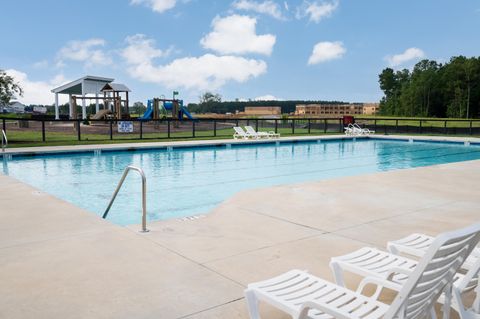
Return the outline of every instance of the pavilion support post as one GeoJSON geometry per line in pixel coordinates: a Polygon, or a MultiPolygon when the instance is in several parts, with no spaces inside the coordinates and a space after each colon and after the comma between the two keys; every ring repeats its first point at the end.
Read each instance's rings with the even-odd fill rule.
{"type": "MultiPolygon", "coordinates": [[[[109,100],[108,104],[108,108],[110,111],[114,111],[112,109],[112,104],[113,104],[111,100],[109,100]]],[[[108,97],[110,98],[112,97],[112,93],[110,92],[108,92],[108,97]]]]}
{"type": "Polygon", "coordinates": [[[98,93],[95,93],[96,101],[96,113],[98,113],[100,109],[99,108],[99,104],[98,93]]]}
{"type": "Polygon", "coordinates": [[[74,113],[72,99],[72,94],[69,94],[69,103],[68,101],[69,107],[69,115],[70,119],[74,119],[75,117],[74,118],[74,113]]]}
{"type": "Polygon", "coordinates": [[[87,118],[86,109],[86,103],[85,94],[82,94],[82,119],[86,119],[87,118]]]}
{"type": "Polygon", "coordinates": [[[55,119],[58,120],[59,120],[59,100],[58,93],[55,93],[55,119]]]}
{"type": "Polygon", "coordinates": [[[127,90],[126,95],[126,113],[129,114],[129,94],[127,90]]]}

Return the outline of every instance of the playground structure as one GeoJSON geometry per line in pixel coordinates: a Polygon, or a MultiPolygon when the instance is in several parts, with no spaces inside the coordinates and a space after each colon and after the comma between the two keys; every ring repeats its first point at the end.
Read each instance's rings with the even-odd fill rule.
{"type": "Polygon", "coordinates": [[[96,113],[91,119],[113,118],[116,119],[128,118],[129,92],[131,92],[127,86],[117,83],[113,83],[114,79],[95,76],[86,76],[63,85],[52,90],[52,93],[55,93],[55,118],[60,119],[59,108],[59,94],[68,94],[69,114],[69,119],[78,119],[76,112],[77,108],[77,100],[80,100],[82,109],[81,119],[87,119],[86,104],[86,100],[95,101],[95,109],[96,113]],[[98,101],[102,101],[103,109],[99,109],[101,105],[98,101]]]}
{"type": "Polygon", "coordinates": [[[147,101],[147,111],[138,119],[147,121],[148,120],[155,120],[162,119],[167,117],[169,111],[171,114],[171,118],[174,119],[183,120],[184,115],[191,120],[195,120],[195,118],[190,114],[188,110],[183,104],[183,100],[175,99],[176,98],[171,99],[159,98],[154,98],[147,101]]]}

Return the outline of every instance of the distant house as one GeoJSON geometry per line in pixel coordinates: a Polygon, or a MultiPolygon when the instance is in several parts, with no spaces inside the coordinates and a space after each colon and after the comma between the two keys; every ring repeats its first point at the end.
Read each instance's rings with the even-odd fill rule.
{"type": "Polygon", "coordinates": [[[0,111],[3,113],[24,113],[25,111],[25,105],[17,101],[14,101],[7,105],[0,105],[0,111]]]}

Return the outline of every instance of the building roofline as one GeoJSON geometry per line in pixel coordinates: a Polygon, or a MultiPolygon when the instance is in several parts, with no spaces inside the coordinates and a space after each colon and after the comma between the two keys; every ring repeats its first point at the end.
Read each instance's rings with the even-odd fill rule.
{"type": "Polygon", "coordinates": [[[52,93],[58,93],[64,90],[77,85],[81,83],[85,80],[89,80],[108,83],[115,81],[114,80],[113,78],[109,78],[96,76],[87,75],[83,77],[73,81],[69,82],[51,90],[52,93]]]}

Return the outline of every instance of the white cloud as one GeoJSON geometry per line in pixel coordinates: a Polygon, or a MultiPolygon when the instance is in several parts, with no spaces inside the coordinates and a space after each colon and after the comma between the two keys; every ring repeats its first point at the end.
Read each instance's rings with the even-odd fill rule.
{"type": "Polygon", "coordinates": [[[131,0],[130,4],[133,5],[139,5],[143,4],[144,5],[151,8],[154,12],[162,13],[175,7],[177,1],[175,0],[131,0]]]}
{"type": "Polygon", "coordinates": [[[310,21],[318,23],[323,19],[331,16],[334,11],[338,8],[339,2],[337,1],[330,2],[314,1],[315,2],[304,1],[302,5],[297,10],[296,18],[300,19],[308,15],[310,21]]]}
{"type": "Polygon", "coordinates": [[[266,55],[271,55],[276,40],[276,36],[270,34],[260,35],[256,35],[256,26],[257,20],[248,16],[236,15],[232,15],[224,18],[216,17],[212,23],[213,31],[201,39],[201,44],[204,48],[213,50],[221,54],[239,54],[256,53],[266,55]]]}
{"type": "Polygon", "coordinates": [[[254,100],[257,101],[279,101],[284,100],[273,95],[268,94],[266,95],[260,96],[255,98],[254,100]]]}
{"type": "Polygon", "coordinates": [[[386,60],[392,67],[401,65],[407,62],[425,57],[425,53],[421,49],[413,47],[407,49],[402,53],[394,55],[388,56],[385,58],[386,60]]]}
{"type": "Polygon", "coordinates": [[[270,0],[265,1],[261,2],[249,0],[237,0],[232,4],[235,9],[240,10],[253,11],[262,14],[268,15],[274,18],[281,20],[285,19],[280,8],[278,4],[270,0]]]}
{"type": "Polygon", "coordinates": [[[153,59],[163,57],[169,55],[170,50],[163,51],[155,48],[155,42],[153,39],[147,38],[147,36],[143,34],[137,34],[132,36],[128,36],[126,39],[127,47],[120,52],[121,56],[126,60],[128,64],[141,64],[147,61],[149,62],[153,59]]]}
{"type": "Polygon", "coordinates": [[[234,56],[219,56],[211,54],[206,54],[199,57],[187,57],[174,60],[168,64],[164,65],[155,65],[154,59],[162,56],[161,51],[154,47],[154,41],[142,35],[131,36],[126,39],[128,45],[120,54],[125,60],[128,66],[127,70],[132,77],[141,81],[161,84],[169,88],[177,88],[181,87],[194,90],[214,90],[219,88],[230,81],[234,81],[242,83],[247,81],[252,78],[257,77],[266,72],[267,66],[264,61],[234,56]],[[147,53],[134,56],[134,52],[140,51],[140,49],[147,53]]]}
{"type": "Polygon", "coordinates": [[[57,66],[62,67],[65,65],[65,61],[70,61],[81,62],[85,63],[85,67],[91,67],[104,65],[108,65],[112,64],[112,60],[102,49],[105,45],[105,40],[97,38],[93,38],[83,41],[72,41],[68,42],[66,46],[62,47],[57,54],[57,66]]]}
{"type": "MultiPolygon", "coordinates": [[[[15,81],[19,83],[24,92],[23,97],[19,97],[16,99],[26,105],[33,104],[37,104],[50,105],[54,103],[54,94],[50,92],[52,89],[61,85],[67,82],[63,75],[59,74],[47,82],[43,81],[31,81],[28,77],[26,73],[14,69],[10,69],[5,71],[16,80],[15,81]]],[[[67,98],[66,98],[60,102],[62,103],[66,102],[67,98]]]]}
{"type": "Polygon", "coordinates": [[[311,65],[320,63],[340,58],[347,52],[342,42],[337,41],[335,42],[320,42],[315,45],[312,53],[308,61],[308,64],[311,65]]]}

